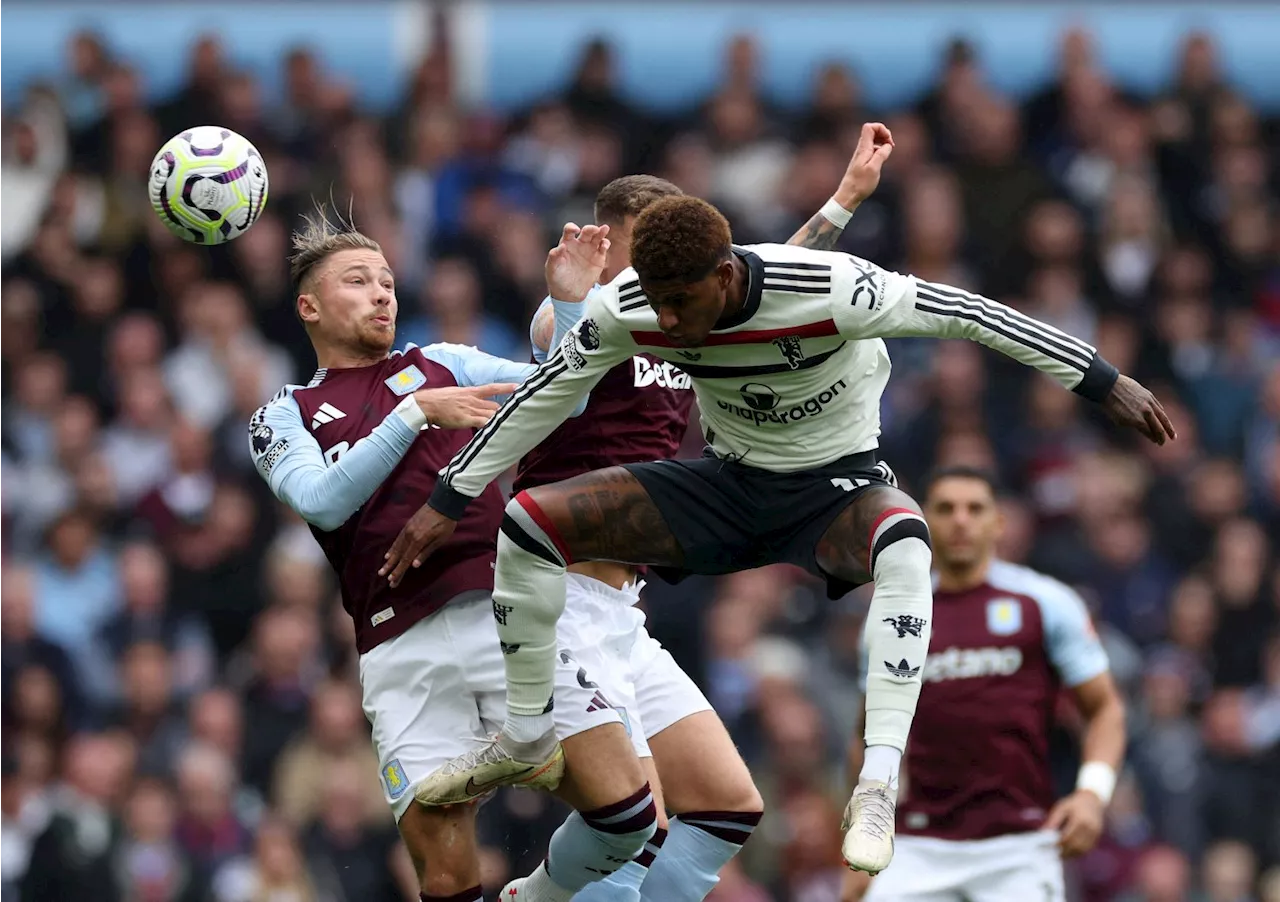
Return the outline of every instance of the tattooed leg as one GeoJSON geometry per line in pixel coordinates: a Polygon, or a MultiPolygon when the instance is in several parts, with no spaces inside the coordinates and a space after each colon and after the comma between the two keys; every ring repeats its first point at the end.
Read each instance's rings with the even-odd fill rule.
{"type": "Polygon", "coordinates": [[[625,468],[613,467],[592,472],[555,484],[534,488],[522,493],[554,529],[567,564],[582,561],[610,561],[629,564],[678,566],[682,561],[681,550],[658,509],[640,482],[625,468]]]}
{"type": "Polygon", "coordinates": [[[505,655],[508,689],[508,718],[503,733],[523,742],[535,739],[552,729],[550,710],[555,670],[556,625],[565,605],[566,565],[578,560],[605,560],[626,563],[678,566],[683,562],[680,547],[642,485],[624,468],[610,468],[517,494],[508,505],[499,539],[493,598],[499,636],[505,655]]]}

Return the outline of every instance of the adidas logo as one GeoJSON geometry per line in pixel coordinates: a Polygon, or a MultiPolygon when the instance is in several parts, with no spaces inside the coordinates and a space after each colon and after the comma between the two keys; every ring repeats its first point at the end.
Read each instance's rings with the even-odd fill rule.
{"type": "Polygon", "coordinates": [[[345,417],[346,413],[335,407],[327,402],[325,402],[318,408],[311,421],[311,428],[314,429],[321,425],[326,424],[345,417]]]}
{"type": "Polygon", "coordinates": [[[886,661],[884,663],[889,672],[897,677],[907,679],[914,677],[921,671],[919,666],[912,668],[907,660],[904,658],[896,666],[890,662],[886,661]]]}
{"type": "Polygon", "coordinates": [[[587,712],[592,712],[606,709],[611,707],[603,695],[597,692],[590,703],[587,708],[587,712]]]}

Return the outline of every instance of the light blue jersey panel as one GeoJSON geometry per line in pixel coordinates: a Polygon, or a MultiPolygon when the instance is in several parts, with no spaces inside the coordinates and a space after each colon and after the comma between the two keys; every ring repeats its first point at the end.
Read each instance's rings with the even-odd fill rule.
{"type": "Polygon", "coordinates": [[[993,563],[988,578],[989,583],[1000,590],[1025,595],[1034,599],[1041,612],[1046,653],[1066,687],[1078,686],[1109,670],[1107,655],[1093,627],[1085,603],[1077,593],[1063,583],[1025,567],[998,561],[993,563]]]}
{"type": "Polygon", "coordinates": [[[327,461],[318,442],[306,427],[293,393],[303,386],[286,386],[274,399],[254,414],[249,425],[249,440],[251,455],[257,469],[276,496],[309,523],[324,531],[336,530],[369,499],[384,479],[394,470],[419,433],[394,412],[332,464],[327,461]]]}
{"type": "MultiPolygon", "coordinates": [[[[539,364],[544,363],[549,351],[539,348],[533,337],[533,327],[539,316],[549,304],[554,310],[555,330],[549,348],[559,347],[560,342],[565,334],[572,329],[581,318],[587,302],[572,302],[556,300],[548,296],[539,307],[530,325],[530,337],[534,360],[539,364]]],[[[593,293],[599,286],[592,289],[593,293]]]]}
{"type": "MultiPolygon", "coordinates": [[[[531,363],[520,363],[493,356],[470,346],[448,343],[436,343],[419,349],[423,356],[447,368],[453,375],[459,386],[471,387],[493,383],[522,383],[537,367],[531,363]]],[[[413,349],[415,345],[408,343],[405,350],[413,349]]]]}

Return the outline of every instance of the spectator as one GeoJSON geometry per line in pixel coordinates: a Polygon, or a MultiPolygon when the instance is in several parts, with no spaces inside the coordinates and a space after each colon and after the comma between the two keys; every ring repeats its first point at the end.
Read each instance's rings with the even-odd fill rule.
{"type": "Polygon", "coordinates": [[[145,775],[167,775],[184,745],[186,738],[183,722],[176,714],[172,693],[172,668],[168,652],[163,644],[152,641],[137,641],[126,650],[120,663],[122,678],[122,702],[113,718],[113,725],[131,737],[137,749],[137,768],[145,775]]]}
{"type": "Polygon", "coordinates": [[[336,898],[327,887],[322,892],[307,870],[305,861],[294,834],[283,821],[268,818],[260,826],[251,856],[228,863],[214,875],[213,889],[214,902],[253,902],[258,899],[273,899],[288,902],[328,902],[336,898]]]}
{"type": "Polygon", "coordinates": [[[4,725],[11,726],[17,714],[15,691],[21,680],[20,675],[29,668],[43,672],[53,680],[63,715],[68,723],[74,723],[81,712],[80,689],[73,662],[63,647],[40,636],[36,631],[35,612],[35,574],[30,568],[10,562],[0,572],[0,636],[4,694],[4,725]]]}
{"type": "Polygon", "coordinates": [[[320,815],[324,800],[317,796],[315,787],[329,784],[332,772],[345,770],[362,776],[350,813],[361,823],[386,823],[386,807],[378,777],[379,763],[369,740],[356,688],[353,684],[330,681],[318,686],[312,697],[309,728],[306,734],[290,743],[279,756],[274,785],[276,789],[276,809],[281,816],[299,828],[305,827],[320,815]]]}
{"type": "Polygon", "coordinates": [[[127,755],[118,742],[103,734],[87,734],[72,739],[66,754],[66,781],[48,825],[35,841],[20,895],[23,902],[43,902],[54,899],[99,899],[105,902],[124,902],[126,896],[116,868],[124,841],[122,825],[112,811],[127,778],[129,766],[127,755]]]}
{"type": "Polygon", "coordinates": [[[148,368],[130,369],[121,383],[119,401],[120,419],[105,430],[103,437],[103,455],[112,473],[121,505],[133,505],[167,475],[172,464],[168,424],[172,421],[173,411],[170,398],[159,370],[148,368]]]}
{"type": "MultiPolygon", "coordinates": [[[[194,34],[179,81],[164,97],[135,41],[123,54],[88,32],[74,34],[49,86],[19,83],[4,122],[4,296],[0,311],[3,490],[3,902],[45,886],[56,898],[353,900],[412,897],[413,869],[391,833],[354,692],[359,670],[351,624],[308,527],[270,498],[245,451],[245,420],[284,384],[305,381],[315,362],[296,317],[285,257],[295,217],[322,197],[382,242],[399,280],[401,342],[457,341],[523,360],[529,313],[544,295],[544,253],[565,221],[588,222],[596,190],[617,174],[653,171],[723,208],[739,242],[783,240],[825,201],[885,80],[836,60],[763,59],[779,44],[747,31],[703,53],[716,84],[684,109],[641,109],[627,93],[631,48],[605,34],[587,44],[563,85],[508,116],[465,92],[466,29],[443,4],[388,117],[309,46],[291,47],[267,70],[256,57],[233,61],[222,29],[194,34]],[[201,120],[249,135],[271,165],[272,201],[253,229],[226,248],[196,247],[173,238],[147,207],[144,179],[159,140],[201,120]],[[106,843],[79,851],[80,832],[95,824],[106,843]],[[280,806],[254,846],[266,799],[280,806]],[[807,96],[781,104],[788,80],[807,96]]],[[[1275,214],[1276,118],[1234,81],[1215,33],[1188,33],[1154,99],[1128,94],[1111,64],[1112,33],[1069,30],[1060,37],[1058,66],[1045,86],[1009,83],[1004,59],[979,60],[974,43],[951,41],[924,99],[879,110],[896,144],[878,191],[860,206],[838,246],[901,271],[987,293],[1096,344],[1105,357],[1157,390],[1180,433],[1176,443],[1136,448],[1067,394],[968,343],[892,340],[894,375],[882,406],[880,448],[908,490],[939,462],[971,462],[996,470],[1010,489],[1001,554],[1068,579],[1087,600],[1133,714],[1129,757],[1098,848],[1075,872],[1083,902],[1262,902],[1280,886],[1280,702],[1280,546],[1280,235],[1275,214]]],[[[726,902],[825,902],[832,898],[831,808],[845,801],[840,745],[859,709],[856,642],[867,591],[827,604],[820,585],[783,568],[646,588],[649,627],[705,686],[771,800],[770,814],[712,898],[726,902]]],[[[480,813],[484,881],[491,892],[537,863],[563,810],[543,797],[504,792],[480,813]]],[[[686,454],[701,453],[701,431],[691,428],[686,454]]]]}
{"type": "MultiPolygon", "coordinates": [[[[378,821],[372,823],[361,814],[369,807],[369,769],[350,761],[336,761],[326,770],[322,798],[317,800],[315,817],[306,833],[306,856],[310,867],[320,873],[329,873],[328,882],[341,890],[340,902],[398,902],[404,895],[395,878],[396,866],[395,860],[399,839],[385,814],[385,807],[380,806],[378,821]]],[[[382,803],[380,791],[375,798],[382,803]]]]}
{"type": "Polygon", "coordinates": [[[315,613],[276,607],[263,613],[254,626],[251,676],[244,690],[246,722],[244,760],[246,782],[266,795],[273,764],[292,737],[303,730],[308,720],[309,696],[316,682],[318,636],[315,613]]]}
{"type": "Polygon", "coordinates": [[[197,867],[209,873],[247,851],[252,846],[250,828],[234,809],[238,778],[232,763],[219,751],[207,745],[191,744],[183,751],[176,764],[176,777],[180,808],[175,833],[178,843],[197,867]]]}
{"type": "Polygon", "coordinates": [[[203,902],[207,897],[207,875],[200,871],[175,841],[176,803],[168,784],[155,779],[143,779],[136,784],[127,802],[125,817],[126,837],[121,857],[126,897],[169,902],[203,902]]]}
{"type": "Polygon", "coordinates": [[[50,528],[48,541],[50,552],[37,561],[35,572],[36,627],[42,636],[61,645],[74,656],[89,651],[95,632],[117,612],[122,597],[116,556],[105,544],[94,523],[84,514],[72,510],[60,517],[50,528]]]}
{"type": "Polygon", "coordinates": [[[1158,846],[1147,851],[1138,862],[1135,890],[1121,897],[1122,902],[1201,902],[1193,892],[1191,869],[1187,860],[1178,850],[1165,846],[1158,846]]]}

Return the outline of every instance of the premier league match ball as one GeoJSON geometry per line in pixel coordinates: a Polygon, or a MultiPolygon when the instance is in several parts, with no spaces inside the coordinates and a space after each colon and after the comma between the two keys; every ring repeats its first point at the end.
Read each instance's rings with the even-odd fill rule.
{"type": "Polygon", "coordinates": [[[262,213],[268,196],[268,176],[265,163],[256,148],[244,137],[230,130],[216,126],[200,126],[182,131],[163,146],[152,161],[148,188],[151,204],[163,223],[184,241],[212,246],[231,240],[246,232],[262,213]]]}

